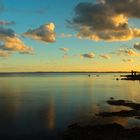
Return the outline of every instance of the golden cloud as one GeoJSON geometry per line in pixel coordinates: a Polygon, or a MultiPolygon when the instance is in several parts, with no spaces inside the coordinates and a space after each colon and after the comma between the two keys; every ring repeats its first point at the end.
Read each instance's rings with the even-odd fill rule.
{"type": "Polygon", "coordinates": [[[25,45],[21,40],[17,37],[12,29],[0,28],[0,42],[1,42],[0,46],[1,50],[5,51],[1,53],[9,54],[6,52],[10,51],[9,52],[13,51],[26,54],[32,54],[33,52],[33,48],[25,45]]]}
{"type": "Polygon", "coordinates": [[[2,46],[2,49],[12,51],[16,51],[20,53],[27,53],[32,54],[33,52],[33,48],[31,47],[26,46],[20,39],[16,37],[11,37],[13,38],[9,37],[6,37],[2,40],[5,42],[2,46]]]}
{"type": "Polygon", "coordinates": [[[138,28],[132,28],[129,24],[129,18],[140,18],[140,13],[138,12],[140,8],[140,1],[138,0],[111,0],[101,0],[96,3],[79,3],[75,8],[75,15],[74,17],[69,23],[72,27],[78,31],[77,37],[82,39],[83,38],[84,38],[96,41],[102,40],[109,41],[125,41],[130,40],[134,38],[139,38],[140,36],[140,29],[138,28]]]}
{"type": "Polygon", "coordinates": [[[55,26],[54,23],[51,23],[42,25],[38,28],[34,29],[30,29],[26,32],[24,34],[25,37],[27,37],[31,38],[35,40],[43,41],[49,43],[55,42],[56,38],[56,35],[54,31],[55,30],[55,26]]]}

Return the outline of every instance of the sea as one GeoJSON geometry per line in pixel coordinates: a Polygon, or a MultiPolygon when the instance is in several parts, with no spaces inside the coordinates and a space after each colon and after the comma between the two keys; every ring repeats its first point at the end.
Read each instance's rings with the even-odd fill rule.
{"type": "Polygon", "coordinates": [[[127,107],[121,106],[111,106],[106,102],[111,98],[118,100],[129,100],[135,102],[140,103],[140,82],[138,81],[120,80],[121,79],[120,75],[125,75],[126,73],[71,73],[54,73],[46,72],[42,73],[38,72],[39,73],[1,73],[0,76],[0,139],[4,140],[7,139],[18,139],[20,140],[25,139],[29,139],[31,140],[37,138],[38,140],[42,140],[46,139],[51,140],[61,140],[61,136],[63,132],[67,129],[70,124],[79,123],[83,125],[90,124],[118,123],[126,127],[134,127],[140,125],[140,120],[133,117],[121,117],[117,116],[111,117],[101,117],[97,115],[101,112],[110,112],[128,109],[127,107]],[[116,80],[117,77],[119,80],[116,80]]]}

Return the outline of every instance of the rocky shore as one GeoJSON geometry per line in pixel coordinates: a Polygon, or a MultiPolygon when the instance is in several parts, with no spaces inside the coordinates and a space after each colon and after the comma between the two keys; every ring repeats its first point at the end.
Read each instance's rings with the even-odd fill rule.
{"type": "Polygon", "coordinates": [[[118,124],[114,123],[115,124],[96,125],[92,126],[93,125],[81,126],[78,124],[74,124],[68,127],[68,129],[62,134],[63,140],[140,140],[140,128],[134,127],[136,128],[130,128],[132,129],[125,128],[122,126],[118,124]]]}
{"type": "MultiPolygon", "coordinates": [[[[62,135],[63,140],[140,140],[140,127],[129,128],[125,128],[125,127],[119,124],[115,123],[105,124],[93,125],[89,125],[83,126],[79,124],[75,123],[75,124],[70,125],[67,129],[62,135]]],[[[114,98],[112,98],[106,102],[109,104],[115,106],[124,106],[130,108],[130,110],[122,110],[118,112],[101,112],[96,116],[105,117],[119,116],[122,117],[135,117],[136,119],[140,119],[140,105],[139,103],[135,103],[131,101],[125,100],[114,100],[114,98]]]]}

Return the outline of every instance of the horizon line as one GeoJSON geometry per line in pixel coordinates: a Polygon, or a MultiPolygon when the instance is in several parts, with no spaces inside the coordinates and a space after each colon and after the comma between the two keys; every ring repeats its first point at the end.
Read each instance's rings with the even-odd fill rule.
{"type": "MultiPolygon", "coordinates": [[[[22,72],[18,71],[10,71],[12,72],[8,71],[10,72],[0,72],[0,74],[8,73],[6,74],[11,73],[129,73],[132,71],[20,71],[22,72]]],[[[140,71],[136,71],[136,72],[140,72],[140,71]]]]}

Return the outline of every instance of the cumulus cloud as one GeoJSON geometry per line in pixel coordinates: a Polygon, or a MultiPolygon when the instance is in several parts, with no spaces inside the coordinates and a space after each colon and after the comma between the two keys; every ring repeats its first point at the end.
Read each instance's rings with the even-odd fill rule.
{"type": "Polygon", "coordinates": [[[12,51],[14,52],[15,51],[20,53],[29,54],[33,53],[33,48],[25,45],[16,35],[12,29],[2,28],[1,26],[0,31],[0,49],[6,52],[7,51],[11,52],[12,51]]]}
{"type": "Polygon", "coordinates": [[[133,57],[140,56],[140,54],[135,51],[131,49],[123,48],[122,48],[118,50],[117,53],[118,54],[120,55],[133,56],[133,57]]]}
{"type": "Polygon", "coordinates": [[[55,26],[54,23],[51,23],[42,25],[38,28],[34,29],[29,29],[26,33],[25,31],[24,36],[28,37],[35,40],[43,41],[49,43],[55,42],[56,38],[56,35],[54,31],[55,30],[55,26]]]}
{"type": "Polygon", "coordinates": [[[10,21],[0,20],[0,25],[4,25],[2,26],[7,25],[12,25],[16,23],[14,21],[10,21]]]}
{"type": "Polygon", "coordinates": [[[11,37],[7,37],[3,39],[4,42],[0,47],[1,48],[4,50],[12,51],[16,51],[20,53],[25,53],[23,54],[27,53],[29,54],[33,53],[33,51],[32,47],[29,47],[24,44],[18,37],[10,38],[11,37]]]}
{"type": "Polygon", "coordinates": [[[91,59],[95,57],[95,54],[91,52],[91,53],[82,54],[80,55],[82,59],[83,58],[90,58],[91,59]]]}
{"type": "Polygon", "coordinates": [[[69,51],[69,48],[59,48],[60,50],[65,52],[69,51]]]}
{"type": "Polygon", "coordinates": [[[12,29],[0,27],[0,39],[3,39],[7,37],[12,37],[10,38],[15,37],[15,33],[12,29]]]}
{"type": "Polygon", "coordinates": [[[140,18],[140,12],[139,14],[140,4],[140,0],[101,0],[96,3],[79,3],[75,8],[75,15],[71,21],[69,23],[72,27],[78,31],[77,37],[82,38],[84,38],[97,41],[101,40],[110,41],[123,41],[130,40],[134,38],[140,37],[140,29],[138,28],[132,28],[129,24],[129,18],[140,18]]]}
{"type": "Polygon", "coordinates": [[[106,59],[111,59],[111,56],[108,54],[103,54],[99,56],[103,58],[106,59]]]}
{"type": "Polygon", "coordinates": [[[135,61],[132,59],[124,59],[121,61],[126,62],[130,62],[131,63],[135,61]]]}
{"type": "Polygon", "coordinates": [[[0,57],[8,57],[10,54],[10,52],[0,49],[0,57]]]}
{"type": "Polygon", "coordinates": [[[140,52],[140,43],[135,43],[133,47],[137,50],[139,50],[140,52]]]}

